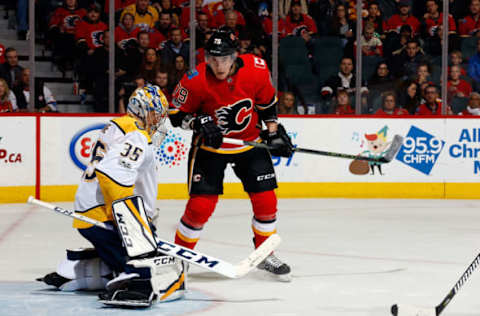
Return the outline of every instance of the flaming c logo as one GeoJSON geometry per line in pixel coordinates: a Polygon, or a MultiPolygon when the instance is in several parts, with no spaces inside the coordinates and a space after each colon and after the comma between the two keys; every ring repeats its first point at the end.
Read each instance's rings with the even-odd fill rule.
{"type": "Polygon", "coordinates": [[[249,124],[251,119],[253,105],[251,99],[245,99],[237,102],[231,105],[225,106],[215,111],[215,115],[217,119],[217,126],[221,129],[223,134],[227,135],[231,132],[240,132],[244,130],[249,124]]]}

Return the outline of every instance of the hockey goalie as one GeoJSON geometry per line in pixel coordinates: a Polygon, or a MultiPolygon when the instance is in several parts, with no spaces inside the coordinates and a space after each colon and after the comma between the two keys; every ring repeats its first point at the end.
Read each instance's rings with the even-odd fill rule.
{"type": "Polygon", "coordinates": [[[39,280],[65,291],[86,290],[107,290],[99,296],[102,303],[119,307],[126,306],[149,307],[153,302],[174,300],[183,297],[186,286],[186,270],[183,262],[173,257],[158,254],[155,236],[155,228],[151,220],[154,214],[157,189],[155,166],[155,148],[160,145],[166,133],[165,123],[167,114],[168,101],[158,87],[149,85],[135,90],[128,102],[127,115],[111,120],[102,131],[91,152],[91,160],[83,176],[75,197],[75,209],[78,213],[111,226],[114,230],[106,230],[78,220],[74,220],[73,227],[93,245],[93,249],[67,250],[67,258],[60,263],[56,271],[45,276],[39,280]]]}

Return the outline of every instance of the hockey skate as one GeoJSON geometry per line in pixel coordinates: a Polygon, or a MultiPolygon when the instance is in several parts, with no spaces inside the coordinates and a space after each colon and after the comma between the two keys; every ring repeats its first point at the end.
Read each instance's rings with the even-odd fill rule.
{"type": "Polygon", "coordinates": [[[290,282],[291,278],[290,271],[291,271],[290,266],[278,259],[272,252],[268,257],[259,264],[258,264],[257,268],[263,270],[267,271],[274,275],[279,281],[286,282],[290,282]]]}

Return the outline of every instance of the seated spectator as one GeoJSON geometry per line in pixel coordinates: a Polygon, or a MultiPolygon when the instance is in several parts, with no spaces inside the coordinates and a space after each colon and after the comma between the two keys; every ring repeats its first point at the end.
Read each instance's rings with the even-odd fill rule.
{"type": "Polygon", "coordinates": [[[308,13],[308,8],[307,1],[305,0],[279,0],[279,18],[284,19],[288,16],[291,10],[291,7],[293,3],[299,3],[301,7],[301,13],[307,15],[308,13]]]}
{"type": "Polygon", "coordinates": [[[159,42],[163,42],[167,40],[170,32],[175,27],[172,22],[172,14],[167,12],[164,12],[160,13],[159,21],[155,24],[155,30],[157,30],[161,35],[161,39],[157,41],[159,42]]]}
{"type": "Polygon", "coordinates": [[[479,25],[480,11],[480,0],[471,0],[469,8],[469,14],[459,21],[458,25],[459,35],[465,37],[473,36],[477,35],[477,34],[480,29],[479,25]]]}
{"type": "Polygon", "coordinates": [[[408,42],[415,40],[413,32],[411,28],[408,24],[404,24],[406,25],[401,26],[399,35],[395,32],[391,32],[387,33],[383,42],[384,49],[384,57],[391,58],[394,53],[398,53],[405,49],[408,42]]]}
{"type": "Polygon", "coordinates": [[[480,116],[480,94],[476,92],[472,92],[470,95],[469,101],[466,109],[458,114],[458,115],[471,116],[480,116]]]}
{"type": "Polygon", "coordinates": [[[396,101],[396,97],[394,93],[392,92],[385,92],[382,97],[382,107],[375,112],[375,115],[405,115],[409,113],[404,109],[397,106],[396,101]]]}
{"type": "Polygon", "coordinates": [[[225,13],[225,24],[220,27],[228,27],[235,35],[238,39],[240,33],[245,29],[242,25],[237,24],[237,15],[235,11],[230,11],[225,13]]]}
{"type": "Polygon", "coordinates": [[[182,10],[180,7],[175,7],[172,2],[171,0],[154,0],[156,1],[152,1],[152,6],[156,8],[159,13],[167,13],[174,14],[180,17],[182,10]]]}
{"type": "Polygon", "coordinates": [[[188,60],[189,56],[189,42],[182,42],[182,33],[180,29],[176,28],[171,30],[169,40],[165,43],[164,47],[161,51],[161,60],[163,64],[171,65],[175,63],[175,59],[177,55],[182,55],[184,60],[188,60]]]}
{"type": "Polygon", "coordinates": [[[411,40],[406,44],[405,48],[402,49],[393,53],[391,59],[390,64],[390,68],[392,71],[392,75],[396,78],[401,78],[405,80],[415,75],[419,64],[425,62],[426,58],[417,41],[411,40]]]}
{"type": "Polygon", "coordinates": [[[172,98],[172,85],[169,84],[169,80],[168,71],[160,69],[156,72],[154,83],[153,81],[153,83],[159,87],[166,97],[169,102],[171,102],[172,98]]]}
{"type": "MultiPolygon", "coordinates": [[[[118,17],[119,17],[124,8],[130,5],[135,4],[136,0],[115,0],[115,6],[114,4],[115,10],[115,16],[118,17]]],[[[105,15],[108,15],[109,13],[109,6],[110,0],[105,0],[105,4],[104,11],[105,15]]]]}
{"type": "Polygon", "coordinates": [[[133,82],[127,82],[123,84],[118,93],[119,100],[118,109],[118,113],[122,114],[126,113],[126,109],[125,104],[128,104],[128,101],[131,95],[135,89],[145,87],[146,83],[143,77],[139,74],[137,74],[133,82]]]}
{"type": "Polygon", "coordinates": [[[174,85],[176,86],[177,84],[188,70],[188,66],[185,59],[182,55],[177,55],[174,62],[175,66],[171,77],[174,85]]]}
{"type": "Polygon", "coordinates": [[[238,53],[241,54],[253,54],[261,58],[265,58],[266,48],[263,46],[258,46],[252,43],[251,34],[246,31],[241,31],[238,37],[239,46],[238,47],[238,53]]]}
{"type": "Polygon", "coordinates": [[[145,52],[144,59],[140,69],[140,73],[143,78],[149,83],[153,83],[154,82],[158,66],[159,66],[159,61],[156,52],[153,48],[148,48],[145,52]]]}
{"type": "Polygon", "coordinates": [[[18,55],[16,49],[12,47],[8,47],[5,51],[6,62],[0,65],[0,78],[4,78],[11,90],[20,82],[21,78],[21,74],[23,67],[18,64],[18,55]]]}
{"type": "Polygon", "coordinates": [[[295,97],[293,93],[291,92],[285,92],[280,96],[278,104],[278,114],[283,114],[294,115],[298,114],[298,113],[295,106],[295,97]]]}
{"type": "Polygon", "coordinates": [[[368,14],[363,20],[363,27],[370,23],[373,24],[375,36],[377,36],[381,38],[384,38],[384,33],[387,28],[386,22],[384,21],[383,16],[380,10],[379,3],[375,1],[371,1],[368,5],[368,14]]]}
{"type": "Polygon", "coordinates": [[[461,74],[461,68],[456,65],[450,67],[449,79],[447,84],[448,96],[449,101],[454,97],[465,97],[465,98],[469,97],[472,92],[472,87],[467,81],[460,78],[461,74]]]}
{"type": "Polygon", "coordinates": [[[150,44],[150,33],[145,31],[140,31],[137,35],[137,39],[138,45],[132,45],[128,46],[125,50],[126,59],[129,61],[126,65],[127,66],[125,69],[127,73],[131,78],[132,81],[134,76],[140,72],[140,68],[142,64],[144,59],[145,53],[147,49],[152,48],[150,44]]]}
{"type": "Polygon", "coordinates": [[[349,94],[345,90],[341,90],[337,92],[335,109],[333,114],[340,115],[350,115],[355,114],[355,110],[351,107],[350,102],[349,94]]]}
{"type": "Polygon", "coordinates": [[[377,66],[375,72],[372,77],[368,82],[368,88],[371,93],[377,92],[379,94],[393,89],[393,79],[391,75],[386,61],[381,61],[377,66]]]}
{"type": "Polygon", "coordinates": [[[345,5],[339,4],[335,10],[335,14],[332,20],[328,25],[328,35],[333,36],[338,36],[343,39],[344,46],[346,46],[349,41],[353,42],[353,40],[355,37],[355,24],[347,18],[345,5]]]}
{"type": "Polygon", "coordinates": [[[387,32],[394,32],[399,33],[402,25],[408,24],[412,29],[414,34],[418,34],[420,27],[420,23],[418,19],[410,13],[410,0],[399,0],[398,3],[399,13],[392,16],[387,20],[387,32]]]}
{"type": "Polygon", "coordinates": [[[288,35],[301,36],[307,41],[305,37],[310,36],[317,33],[316,25],[313,19],[308,15],[302,14],[302,10],[300,2],[293,2],[291,6],[291,10],[289,15],[287,16],[285,25],[286,27],[286,32],[288,35]]]}
{"type": "Polygon", "coordinates": [[[120,20],[122,20],[123,16],[128,13],[132,14],[134,17],[134,22],[135,26],[142,30],[148,30],[154,27],[155,24],[158,20],[158,12],[153,6],[149,5],[149,0],[136,0],[136,3],[128,6],[123,10],[121,15],[120,20]]]}
{"type": "MultiPolygon", "coordinates": [[[[316,22],[321,36],[325,35],[329,33],[330,25],[336,15],[336,10],[337,6],[341,5],[343,2],[339,0],[329,0],[327,1],[322,1],[310,2],[309,13],[316,22]]],[[[344,10],[345,13],[345,7],[344,10]]]]}
{"type": "MultiPolygon", "coordinates": [[[[355,74],[351,71],[353,71],[353,60],[349,57],[342,57],[340,65],[340,70],[337,74],[332,76],[328,78],[321,90],[321,94],[323,98],[329,100],[333,97],[337,95],[338,92],[343,90],[347,92],[347,94],[353,95],[355,91],[356,81],[355,74]]],[[[362,93],[368,93],[366,86],[362,86],[362,93]]]]}
{"type": "Polygon", "coordinates": [[[200,12],[197,16],[196,35],[195,37],[196,41],[196,46],[195,46],[197,49],[204,46],[206,34],[209,30],[210,32],[208,17],[204,12],[200,12]]]}
{"type": "Polygon", "coordinates": [[[415,80],[419,86],[427,82],[431,82],[432,81],[431,77],[431,73],[429,64],[425,63],[420,63],[417,67],[415,78],[415,80]]]}
{"type": "MultiPolygon", "coordinates": [[[[271,37],[273,32],[273,22],[271,14],[271,12],[270,11],[268,15],[263,17],[262,20],[262,26],[263,30],[267,36],[271,37]]],[[[283,18],[279,18],[278,21],[278,35],[279,39],[280,39],[284,38],[287,34],[286,33],[286,28],[285,21],[283,18]]]]}
{"type": "MultiPolygon", "coordinates": [[[[472,85],[474,90],[478,92],[480,92],[480,40],[478,40],[477,43],[477,53],[473,56],[470,58],[468,68],[468,76],[472,78],[473,80],[472,85]]],[[[8,56],[7,59],[8,61],[8,56]]]]}
{"type": "Polygon", "coordinates": [[[68,69],[72,68],[74,56],[75,56],[75,33],[77,24],[84,18],[87,13],[85,9],[78,7],[77,0],[66,0],[63,6],[56,9],[53,13],[50,19],[49,24],[48,39],[52,41],[53,47],[53,54],[56,59],[56,62],[61,69],[68,69]]]}
{"type": "MultiPolygon", "coordinates": [[[[35,102],[34,107],[36,112],[57,112],[56,104],[57,105],[56,101],[51,92],[49,88],[45,86],[41,80],[36,80],[35,85],[35,102]]],[[[30,70],[26,68],[22,70],[22,78],[20,82],[14,89],[18,107],[19,109],[23,110],[27,109],[30,101],[30,70]]]]}
{"type": "MultiPolygon", "coordinates": [[[[207,8],[202,6],[203,2],[202,0],[195,0],[195,16],[198,22],[199,18],[199,14],[202,13],[206,18],[209,29],[210,28],[218,27],[215,19],[207,8]]],[[[181,9],[181,13],[178,27],[186,31],[189,27],[190,19],[190,7],[186,6],[181,9]]],[[[222,25],[226,22],[223,21],[222,25]]],[[[245,25],[245,22],[242,24],[245,25]]]]}
{"type": "Polygon", "coordinates": [[[455,50],[450,53],[450,64],[448,68],[448,72],[450,73],[450,67],[455,65],[460,67],[461,75],[463,76],[467,76],[467,73],[465,69],[462,64],[463,64],[463,57],[461,51],[457,50],[455,50]]]}
{"type": "MultiPolygon", "coordinates": [[[[439,93],[436,86],[432,84],[428,84],[424,89],[425,99],[420,105],[417,109],[415,115],[442,115],[442,101],[439,97],[439,93]]],[[[454,115],[451,109],[448,105],[446,115],[454,115]]]]}
{"type": "Polygon", "coordinates": [[[210,30],[205,33],[204,44],[200,46],[201,47],[196,50],[196,65],[206,61],[205,58],[205,51],[204,46],[213,33],[214,32],[210,30]]]}
{"type": "Polygon", "coordinates": [[[127,45],[131,45],[136,46],[138,32],[141,31],[134,24],[134,17],[131,13],[127,13],[123,15],[123,16],[119,24],[115,29],[115,41],[117,45],[120,49],[125,50],[127,45]]]}
{"type": "Polygon", "coordinates": [[[421,102],[420,89],[418,85],[415,81],[411,80],[404,83],[399,90],[399,98],[398,96],[399,103],[403,108],[407,110],[409,114],[415,114],[416,110],[420,105],[421,102]]]}
{"type": "MultiPolygon", "coordinates": [[[[367,23],[363,31],[364,31],[362,35],[360,40],[362,53],[363,56],[376,56],[383,57],[383,48],[382,41],[378,37],[374,36],[375,29],[373,23],[367,23]]],[[[355,40],[354,45],[356,51],[357,47],[357,43],[355,40]]]]}
{"type": "MultiPolygon", "coordinates": [[[[439,11],[439,6],[436,0],[426,0],[426,7],[427,11],[424,15],[423,20],[423,38],[433,37],[438,33],[438,29],[443,23],[443,13],[439,11]]],[[[449,30],[449,34],[456,34],[456,25],[452,15],[449,14],[448,19],[449,30]]]]}
{"type": "Polygon", "coordinates": [[[0,78],[0,113],[10,112],[14,111],[12,103],[10,100],[10,88],[9,90],[8,85],[6,82],[3,78],[0,78]]]}
{"type": "Polygon", "coordinates": [[[229,11],[235,11],[237,14],[237,24],[244,26],[246,25],[245,20],[241,12],[234,10],[235,1],[233,0],[222,0],[222,5],[218,7],[218,9],[213,13],[213,17],[214,21],[213,26],[218,28],[226,23],[225,18],[225,14],[229,11]]]}

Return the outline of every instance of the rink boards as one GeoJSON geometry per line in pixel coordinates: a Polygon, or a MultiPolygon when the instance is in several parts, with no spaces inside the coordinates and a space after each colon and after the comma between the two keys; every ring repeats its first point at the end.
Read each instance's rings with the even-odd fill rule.
{"type": "MultiPolygon", "coordinates": [[[[303,117],[281,117],[281,121],[289,132],[294,144],[306,148],[369,156],[379,156],[396,133],[406,138],[398,154],[392,162],[381,166],[351,165],[351,160],[296,153],[290,158],[272,157],[279,182],[278,196],[284,198],[328,197],[411,198],[476,198],[480,196],[480,186],[478,182],[480,171],[480,127],[477,119],[460,118],[416,118],[406,117],[396,118],[346,117],[342,118],[301,116],[303,117]]],[[[100,131],[111,116],[89,115],[16,115],[0,116],[0,203],[24,202],[30,194],[48,201],[73,201],[76,186],[84,169],[88,163],[91,147],[100,131]]],[[[187,161],[191,132],[171,128],[157,155],[158,161],[159,198],[185,198],[187,194],[186,178],[187,174],[187,161]]],[[[240,198],[245,196],[241,185],[229,167],[225,179],[225,198],[240,198]]]]}

